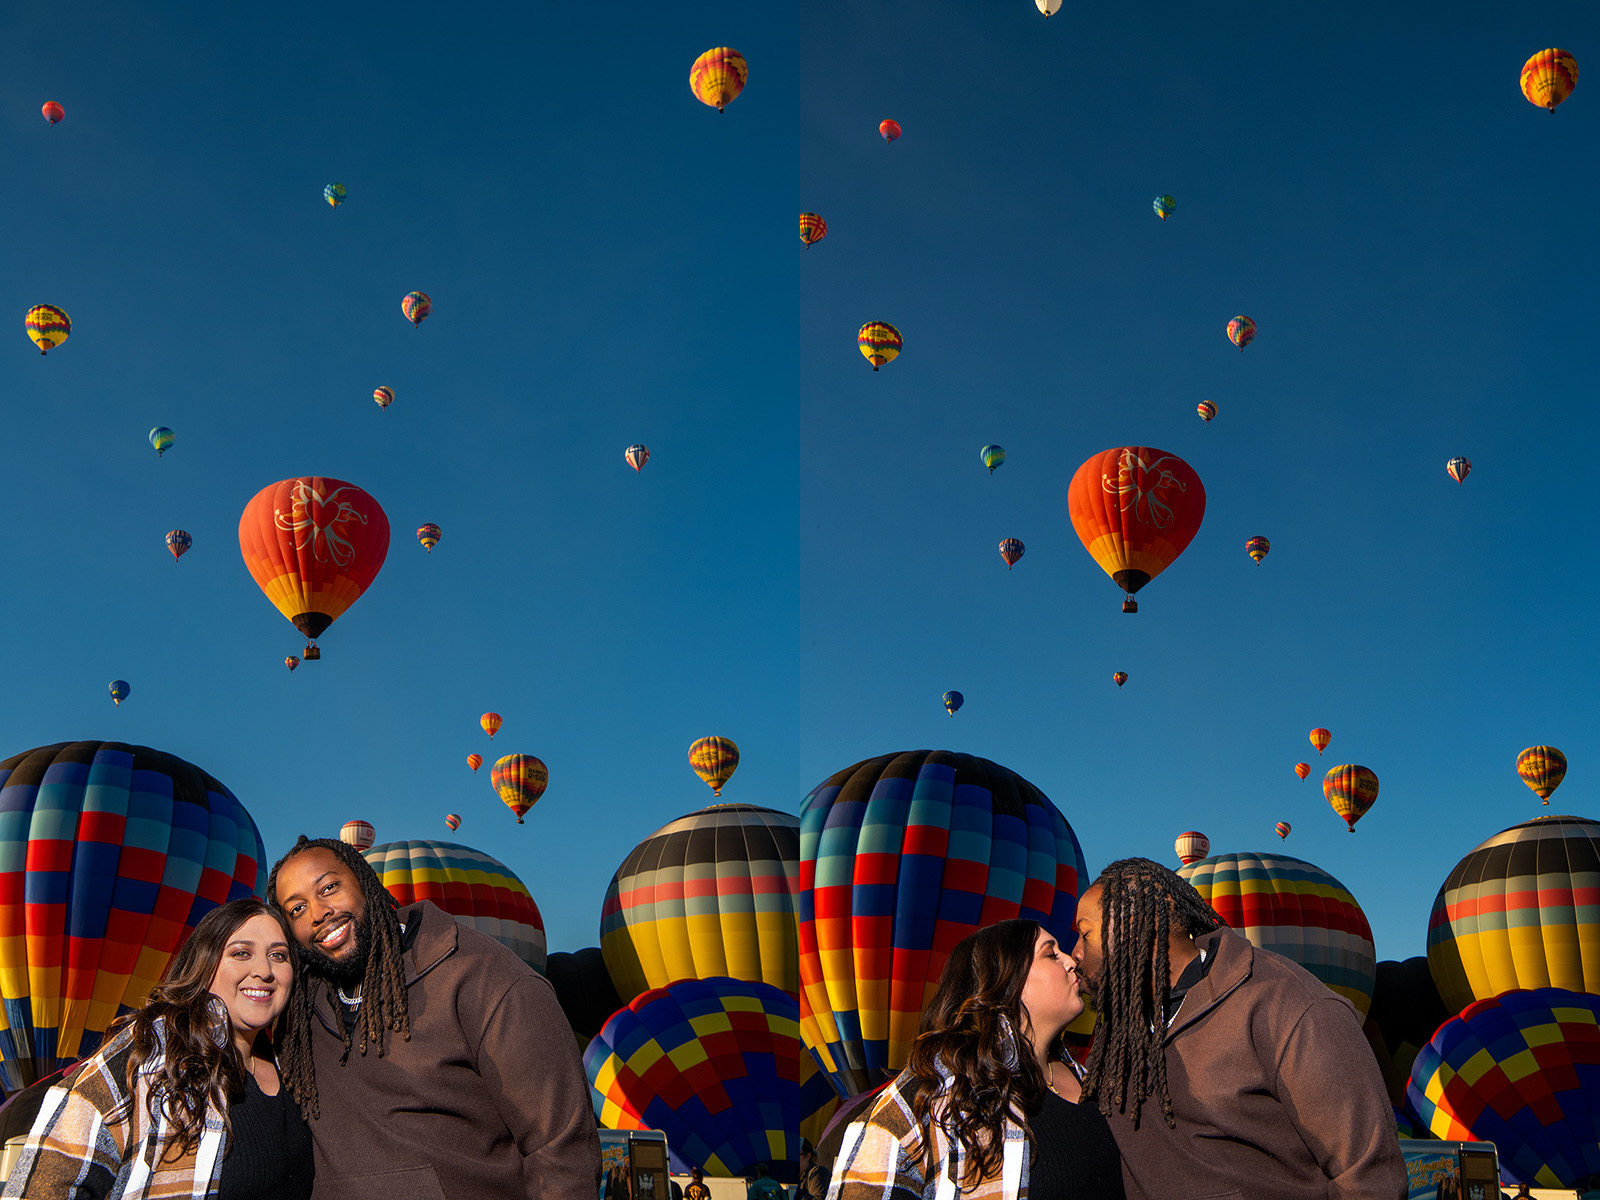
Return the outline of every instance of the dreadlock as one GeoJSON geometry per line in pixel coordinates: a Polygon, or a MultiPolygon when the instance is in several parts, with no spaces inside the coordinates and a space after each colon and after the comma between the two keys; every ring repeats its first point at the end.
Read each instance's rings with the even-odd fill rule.
{"type": "Polygon", "coordinates": [[[1163,1048],[1167,1029],[1163,1009],[1169,986],[1169,941],[1175,926],[1190,937],[1212,931],[1223,923],[1197,891],[1171,870],[1146,858],[1129,858],[1108,865],[1094,883],[1101,888],[1103,965],[1096,993],[1097,1014],[1083,1094],[1098,1096],[1100,1112],[1110,1118],[1113,1104],[1126,1113],[1131,1084],[1133,1110],[1130,1115],[1137,1129],[1143,1100],[1157,1095],[1167,1127],[1175,1129],[1163,1048]]]}
{"type": "MultiPolygon", "coordinates": [[[[398,907],[370,865],[354,847],[338,839],[309,839],[302,834],[292,848],[271,868],[266,891],[271,904],[283,912],[276,895],[279,870],[294,857],[313,848],[331,851],[358,881],[365,908],[364,920],[370,921],[371,943],[361,986],[361,1004],[354,1031],[361,1055],[365,1055],[369,1040],[382,1058],[386,1030],[398,1031],[406,1041],[411,1037],[398,907]]],[[[311,1038],[317,989],[309,985],[293,989],[287,1014],[287,1032],[279,1054],[282,1077],[291,1089],[306,1120],[320,1117],[311,1038]]],[[[352,1047],[352,1034],[339,1024],[346,1058],[352,1047]]],[[[302,969],[307,965],[303,952],[300,956],[302,969]]]]}

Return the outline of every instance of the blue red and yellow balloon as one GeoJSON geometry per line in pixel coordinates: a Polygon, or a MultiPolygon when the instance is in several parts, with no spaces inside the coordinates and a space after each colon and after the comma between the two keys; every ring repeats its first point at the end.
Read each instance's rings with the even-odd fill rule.
{"type": "Polygon", "coordinates": [[[704,104],[717,108],[719,112],[742,92],[748,78],[748,64],[739,52],[729,47],[717,47],[703,53],[692,63],[690,77],[691,92],[704,104]]]}
{"type": "Polygon", "coordinates": [[[981,459],[992,476],[996,468],[1003,464],[1006,458],[1006,451],[998,445],[991,444],[983,446],[980,452],[981,459]]]}
{"type": "Polygon", "coordinates": [[[108,691],[116,707],[120,707],[120,703],[130,694],[131,688],[126,680],[112,680],[108,686],[108,691]]]}
{"type": "Polygon", "coordinates": [[[342,826],[339,834],[340,840],[352,846],[359,852],[364,852],[375,843],[375,829],[371,824],[363,820],[351,820],[342,826]]]}
{"type": "Polygon", "coordinates": [[[899,138],[902,134],[902,129],[898,122],[891,119],[886,119],[880,122],[879,129],[880,134],[887,143],[891,143],[899,138]]]}
{"type": "Polygon", "coordinates": [[[431,314],[431,299],[426,293],[419,291],[414,291],[407,294],[402,300],[402,312],[406,319],[416,327],[431,314]]]}
{"type": "Polygon", "coordinates": [[[1429,966],[1440,995],[1449,1011],[1459,1011],[1470,1003],[1515,989],[1554,987],[1600,995],[1600,822],[1574,816],[1548,815],[1512,826],[1476,846],[1450,872],[1436,897],[1430,917],[1427,942],[1429,966]]]}
{"type": "Polygon", "coordinates": [[[324,198],[329,205],[336,208],[345,201],[347,191],[345,185],[339,182],[333,182],[326,185],[323,191],[324,198]]]}
{"type": "Polygon", "coordinates": [[[961,692],[954,690],[947,690],[941,698],[948,714],[952,717],[964,705],[964,696],[961,692]]]}
{"type": "Polygon", "coordinates": [[[1536,53],[1529,58],[1522,67],[1520,78],[1522,92],[1530,102],[1551,111],[1572,93],[1578,78],[1578,68],[1574,57],[1566,51],[1558,48],[1551,48],[1536,53]]]}
{"type": "Polygon", "coordinates": [[[501,728],[503,721],[500,714],[493,712],[485,712],[480,718],[480,726],[492,740],[496,732],[501,728]]]}
{"type": "Polygon", "coordinates": [[[453,916],[461,924],[485,934],[504,944],[536,971],[543,972],[546,959],[546,933],[540,912],[523,882],[512,870],[489,855],[458,844],[427,840],[411,840],[374,845],[362,852],[391,896],[401,907],[426,899],[453,916]]]}
{"type": "Polygon", "coordinates": [[[1289,822],[1281,821],[1276,823],[1275,830],[1280,839],[1286,839],[1292,831],[1292,827],[1289,822]]]}
{"type": "Polygon", "coordinates": [[[798,1011],[793,997],[769,985],[726,978],[684,980],[640,995],[610,1017],[583,1056],[597,1119],[605,1129],[656,1129],[664,1132],[673,1169],[681,1173],[697,1166],[710,1176],[748,1175],[757,1161],[770,1164],[773,1179],[793,1181],[800,1148],[802,1047],[798,1033],[798,1011]]]}
{"type": "Polygon", "coordinates": [[[759,981],[798,996],[799,978],[793,890],[798,876],[799,820],[794,815],[751,805],[719,804],[685,815],[653,832],[629,853],[614,874],[602,906],[599,945],[618,995],[625,1000],[680,979],[727,976],[759,981]]]}
{"type": "Polygon", "coordinates": [[[1242,352],[1254,338],[1256,334],[1256,324],[1249,316],[1239,315],[1229,321],[1227,327],[1227,336],[1242,352]]]}
{"type": "Polygon", "coordinates": [[[457,814],[451,813],[446,815],[445,820],[448,829],[453,832],[459,829],[461,822],[461,817],[457,814]]]}
{"type": "Polygon", "coordinates": [[[25,330],[30,339],[39,347],[41,355],[45,355],[51,349],[58,347],[67,340],[71,329],[71,319],[64,310],[53,305],[37,305],[29,309],[25,317],[25,330]]]}
{"type": "Polygon", "coordinates": [[[712,789],[715,796],[720,796],[721,789],[738,767],[740,759],[738,746],[730,739],[718,736],[709,736],[698,739],[689,746],[688,759],[692,769],[712,789]]]}
{"type": "Polygon", "coordinates": [[[1038,788],[1010,770],[982,758],[954,752],[921,750],[878,756],[839,771],[813,789],[801,806],[801,867],[797,896],[802,1037],[842,1098],[855,1095],[894,1075],[904,1065],[924,1007],[954,944],[983,925],[1018,916],[1038,920],[1068,949],[1076,939],[1073,919],[1088,872],[1079,843],[1064,817],[1038,788]]]}
{"type": "Polygon", "coordinates": [[[1025,545],[1017,538],[1004,538],[998,545],[999,554],[1005,562],[1009,571],[1025,553],[1025,545]]]}
{"type": "Polygon", "coordinates": [[[1309,734],[1309,739],[1320,756],[1331,741],[1331,732],[1325,728],[1318,727],[1311,730],[1309,734]]]}
{"type": "Polygon", "coordinates": [[[385,409],[394,402],[395,395],[392,389],[386,386],[380,386],[374,389],[373,397],[374,401],[381,409],[385,409]]]}
{"type": "Polygon", "coordinates": [[[869,320],[858,332],[858,348],[871,364],[875,373],[881,366],[897,358],[903,348],[903,340],[897,328],[885,322],[869,320]]]}
{"type": "Polygon", "coordinates": [[[491,783],[501,800],[515,813],[518,824],[524,824],[523,816],[541,797],[548,785],[548,771],[546,765],[535,756],[524,754],[512,754],[500,758],[491,769],[491,783]]]}
{"type": "Polygon", "coordinates": [[[475,774],[481,766],[483,761],[482,756],[476,753],[472,753],[467,756],[467,765],[475,774]]]}
{"type": "Polygon", "coordinates": [[[417,529],[416,535],[419,542],[426,551],[431,554],[431,550],[440,540],[442,536],[442,529],[436,523],[425,523],[417,529]]]}
{"type": "Polygon", "coordinates": [[[1255,946],[1285,955],[1353,1004],[1362,1020],[1370,1006],[1376,980],[1376,959],[1371,929],[1363,912],[1350,892],[1331,874],[1307,862],[1269,851],[1215,855],[1184,867],[1177,873],[1195,887],[1221,918],[1255,946]]]}
{"type": "Polygon", "coordinates": [[[1197,412],[1203,421],[1208,424],[1214,419],[1217,414],[1218,409],[1215,403],[1205,399],[1197,404],[1197,412]]]}
{"type": "Polygon", "coordinates": [[[1565,776],[1568,765],[1565,755],[1553,746],[1537,745],[1524,749],[1516,759],[1516,771],[1523,782],[1540,797],[1543,804],[1548,805],[1550,795],[1559,787],[1565,776]]]}
{"type": "Polygon", "coordinates": [[[1258,535],[1247,540],[1246,550],[1252,560],[1258,564],[1270,552],[1270,543],[1268,539],[1258,535]]]}
{"type": "Polygon", "coordinates": [[[1463,456],[1455,456],[1448,460],[1446,466],[1447,474],[1460,485],[1471,471],[1472,467],[1471,461],[1463,456]]]}
{"type": "Polygon", "coordinates": [[[1353,833],[1356,824],[1371,808],[1379,793],[1379,778],[1367,767],[1355,764],[1342,764],[1329,769],[1323,780],[1324,794],[1334,811],[1346,822],[1349,832],[1353,833]]]}
{"type": "Polygon", "coordinates": [[[1205,858],[1209,853],[1210,845],[1209,838],[1200,831],[1186,831],[1178,836],[1174,844],[1174,850],[1183,865],[1187,865],[1205,858]]]}
{"type": "Polygon", "coordinates": [[[166,534],[165,541],[176,562],[192,547],[192,536],[183,530],[171,530],[166,534]]]}
{"type": "Polygon", "coordinates": [[[807,248],[812,244],[823,239],[826,235],[827,229],[826,222],[819,213],[804,212],[799,215],[799,238],[807,248]]]}
{"type": "Polygon", "coordinates": [[[638,473],[650,458],[650,452],[647,447],[642,444],[629,445],[625,451],[625,461],[638,473]]]}
{"type": "Polygon", "coordinates": [[[1091,556],[1126,594],[1123,612],[1138,612],[1134,594],[1173,563],[1198,532],[1206,509],[1205,487],[1191,466],[1173,454],[1145,447],[1126,446],[1108,449],[1083,462],[1068,487],[1068,511],[1074,529],[1091,556]]]}
{"type": "Polygon", "coordinates": [[[0,761],[0,1080],[9,1093],[97,1050],[112,1020],[142,1005],[199,919],[220,903],[261,892],[265,882],[264,851],[256,824],[226,786],[190,763],[155,749],[113,742],[87,741],[40,747],[0,761]]]}
{"type": "Polygon", "coordinates": [[[1417,1056],[1406,1091],[1406,1106],[1434,1137],[1449,1141],[1489,1141],[1497,1148],[1502,1180],[1542,1188],[1574,1190],[1585,1187],[1600,1171],[1600,997],[1555,987],[1512,991],[1476,1002],[1442,1024],[1417,1056]]]}
{"type": "Polygon", "coordinates": [[[64,107],[57,102],[51,101],[44,104],[41,111],[48,124],[52,126],[64,119],[64,107]]]}
{"type": "Polygon", "coordinates": [[[175,442],[175,432],[169,428],[163,426],[159,426],[152,429],[148,435],[148,439],[153,448],[157,450],[158,458],[162,456],[165,450],[171,447],[175,442]]]}

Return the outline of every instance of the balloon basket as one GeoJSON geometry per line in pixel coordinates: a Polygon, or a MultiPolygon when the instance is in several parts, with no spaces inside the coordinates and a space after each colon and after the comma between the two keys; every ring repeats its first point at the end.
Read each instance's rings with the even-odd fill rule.
{"type": "Polygon", "coordinates": [[[308,642],[302,656],[303,661],[307,661],[320,660],[321,655],[319,647],[314,643],[308,642]]]}
{"type": "Polygon", "coordinates": [[[1129,596],[1122,602],[1122,612],[1127,613],[1138,613],[1138,603],[1133,597],[1129,596]]]}

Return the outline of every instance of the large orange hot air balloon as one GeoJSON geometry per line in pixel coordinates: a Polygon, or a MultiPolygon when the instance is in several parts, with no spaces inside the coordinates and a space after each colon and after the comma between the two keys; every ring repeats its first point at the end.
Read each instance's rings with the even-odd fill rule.
{"type": "Polygon", "coordinates": [[[1321,727],[1310,730],[1309,739],[1317,750],[1320,756],[1331,741],[1331,731],[1321,727]]]}
{"type": "Polygon", "coordinates": [[[337,479],[314,476],[289,479],[265,487],[247,504],[239,523],[240,549],[249,572],[268,598],[308,639],[306,659],[321,657],[314,640],[364,593],[383,565],[389,544],[389,522],[379,503],[361,488],[337,479]]]}
{"type": "Polygon", "coordinates": [[[1325,796],[1338,815],[1345,820],[1352,834],[1356,824],[1376,800],[1379,790],[1379,780],[1373,771],[1361,765],[1344,764],[1332,768],[1326,773],[1323,783],[1325,796]]]}
{"type": "Polygon", "coordinates": [[[1133,595],[1179,556],[1197,533],[1205,513],[1206,492],[1197,474],[1186,462],[1166,452],[1145,447],[1128,446],[1109,449],[1089,459],[1078,470],[1068,487],[1068,512],[1074,528],[1089,553],[1126,594],[1123,612],[1138,612],[1133,595]]]}

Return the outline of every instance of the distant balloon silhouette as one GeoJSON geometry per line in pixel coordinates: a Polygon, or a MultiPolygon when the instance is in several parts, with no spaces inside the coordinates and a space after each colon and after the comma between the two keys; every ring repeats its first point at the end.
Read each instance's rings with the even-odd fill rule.
{"type": "Polygon", "coordinates": [[[1118,671],[1113,673],[1113,680],[1120,689],[1126,683],[1129,677],[1127,673],[1122,671],[1118,671]]]}

